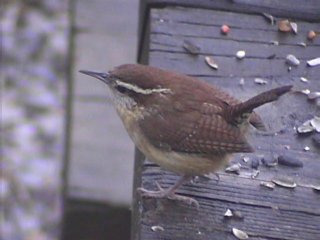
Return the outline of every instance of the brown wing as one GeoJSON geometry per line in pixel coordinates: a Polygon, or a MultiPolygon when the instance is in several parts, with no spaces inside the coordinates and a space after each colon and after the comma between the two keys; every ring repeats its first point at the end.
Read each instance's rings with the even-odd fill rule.
{"type": "Polygon", "coordinates": [[[219,106],[206,103],[200,103],[197,109],[193,109],[181,107],[174,107],[160,113],[147,116],[139,123],[142,130],[153,145],[160,148],[170,149],[175,151],[199,154],[214,154],[221,153],[244,152],[252,152],[252,149],[238,128],[226,122],[223,117],[218,113],[221,113],[221,109],[219,106]]]}

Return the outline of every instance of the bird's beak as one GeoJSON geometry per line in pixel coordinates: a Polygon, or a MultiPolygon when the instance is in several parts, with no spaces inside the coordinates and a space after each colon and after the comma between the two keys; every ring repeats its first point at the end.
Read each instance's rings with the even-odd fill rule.
{"type": "Polygon", "coordinates": [[[109,75],[109,73],[96,72],[84,70],[80,70],[79,72],[90,76],[98,79],[107,84],[111,83],[110,82],[109,75]]]}

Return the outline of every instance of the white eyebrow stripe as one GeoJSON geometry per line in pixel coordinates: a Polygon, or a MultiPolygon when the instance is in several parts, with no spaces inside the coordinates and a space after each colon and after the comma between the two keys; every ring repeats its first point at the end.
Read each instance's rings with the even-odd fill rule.
{"type": "Polygon", "coordinates": [[[116,84],[119,86],[121,86],[138,93],[144,94],[146,95],[154,93],[169,93],[173,92],[171,90],[167,88],[149,89],[143,89],[135,85],[134,85],[117,80],[116,79],[116,84]]]}

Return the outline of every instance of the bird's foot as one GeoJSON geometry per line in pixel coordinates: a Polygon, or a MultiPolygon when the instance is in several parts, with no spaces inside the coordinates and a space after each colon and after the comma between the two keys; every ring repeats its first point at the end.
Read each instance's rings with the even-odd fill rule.
{"type": "Polygon", "coordinates": [[[170,189],[163,189],[156,181],[157,186],[159,190],[157,191],[153,191],[142,188],[138,188],[137,190],[140,194],[142,197],[159,199],[164,198],[185,203],[185,204],[199,208],[199,204],[198,201],[190,197],[183,196],[178,194],[176,194],[170,191],[170,189]]]}

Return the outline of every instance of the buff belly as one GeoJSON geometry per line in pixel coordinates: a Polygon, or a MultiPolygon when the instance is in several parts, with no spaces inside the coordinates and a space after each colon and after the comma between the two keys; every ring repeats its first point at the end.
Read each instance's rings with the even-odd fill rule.
{"type": "Polygon", "coordinates": [[[132,111],[127,111],[127,109],[118,107],[117,109],[119,116],[120,116],[129,135],[137,147],[149,160],[154,162],[164,169],[180,174],[185,175],[190,175],[192,176],[208,174],[208,173],[215,172],[227,164],[231,154],[219,155],[215,156],[215,155],[204,156],[199,154],[191,154],[169,151],[164,151],[158,148],[151,144],[148,140],[142,133],[139,127],[138,122],[139,118],[143,116],[137,111],[133,113],[132,111]]]}

